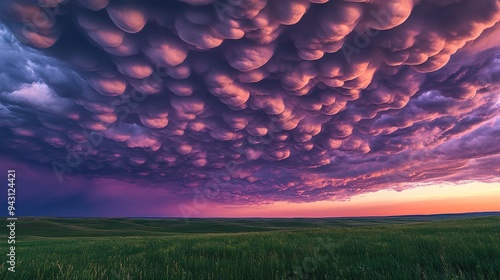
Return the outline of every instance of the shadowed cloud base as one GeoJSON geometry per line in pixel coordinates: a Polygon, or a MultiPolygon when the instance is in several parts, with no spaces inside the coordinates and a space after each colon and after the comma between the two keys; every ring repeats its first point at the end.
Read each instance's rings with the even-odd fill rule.
{"type": "Polygon", "coordinates": [[[494,0],[464,1],[403,0],[399,1],[266,1],[262,0],[222,2],[207,0],[161,1],[46,1],[3,1],[0,5],[0,67],[0,154],[32,165],[56,183],[43,185],[44,192],[73,180],[94,182],[67,195],[57,194],[61,199],[80,199],[92,195],[112,201],[113,192],[127,192],[140,198],[141,205],[189,201],[200,191],[215,204],[256,205],[277,202],[310,202],[349,199],[355,195],[389,189],[402,190],[421,184],[461,183],[467,181],[498,183],[500,155],[499,91],[500,71],[500,3],[494,0]],[[103,186],[101,191],[93,193],[98,180],[103,186]]]}

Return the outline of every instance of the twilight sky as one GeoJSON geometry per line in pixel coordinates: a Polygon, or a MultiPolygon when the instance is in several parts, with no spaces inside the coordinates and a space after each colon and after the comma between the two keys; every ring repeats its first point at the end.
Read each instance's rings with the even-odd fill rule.
{"type": "Polygon", "coordinates": [[[19,214],[69,216],[176,216],[195,217],[218,216],[333,216],[406,214],[500,210],[500,57],[500,2],[496,0],[289,0],[183,0],[179,1],[71,0],[9,0],[0,2],[0,169],[3,179],[7,169],[17,168],[19,214]]]}

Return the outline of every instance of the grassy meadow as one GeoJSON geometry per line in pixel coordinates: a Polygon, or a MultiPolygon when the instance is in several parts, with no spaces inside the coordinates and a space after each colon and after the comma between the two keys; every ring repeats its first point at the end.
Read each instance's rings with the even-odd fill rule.
{"type": "MultiPolygon", "coordinates": [[[[15,273],[7,271],[5,260],[1,265],[0,279],[109,279],[113,280],[134,279],[354,279],[500,279],[500,216],[484,217],[441,218],[415,217],[340,219],[192,219],[188,223],[181,219],[83,219],[21,218],[17,223],[16,251],[17,261],[15,273]]],[[[6,261],[7,241],[1,243],[2,253],[6,261]]],[[[6,240],[5,230],[1,239],[6,240]]]]}

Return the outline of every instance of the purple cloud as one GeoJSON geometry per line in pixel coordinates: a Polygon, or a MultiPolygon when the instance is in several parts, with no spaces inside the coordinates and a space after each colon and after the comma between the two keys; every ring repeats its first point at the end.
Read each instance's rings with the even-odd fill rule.
{"type": "Polygon", "coordinates": [[[225,203],[262,203],[268,201],[315,201],[327,199],[344,199],[356,194],[388,188],[405,188],[417,183],[458,182],[465,180],[498,181],[499,160],[499,117],[500,46],[495,38],[500,34],[500,4],[494,0],[474,1],[242,1],[238,4],[221,6],[215,1],[144,1],[139,3],[122,1],[45,1],[38,3],[11,0],[0,3],[1,29],[0,119],[1,155],[14,155],[24,161],[52,167],[60,180],[69,174],[152,184],[185,198],[193,195],[193,190],[215,182],[220,190],[215,200],[225,203]]]}

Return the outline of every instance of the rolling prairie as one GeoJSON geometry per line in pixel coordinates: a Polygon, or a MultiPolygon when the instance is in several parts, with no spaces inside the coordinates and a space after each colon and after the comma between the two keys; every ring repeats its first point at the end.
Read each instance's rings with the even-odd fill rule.
{"type": "MultiPolygon", "coordinates": [[[[412,217],[333,219],[194,219],[187,222],[181,219],[154,219],[26,218],[18,221],[17,262],[15,273],[8,272],[2,262],[1,279],[174,279],[500,279],[500,216],[479,217],[421,216],[412,217]]],[[[7,243],[2,242],[2,252],[6,251],[7,243]]]]}

